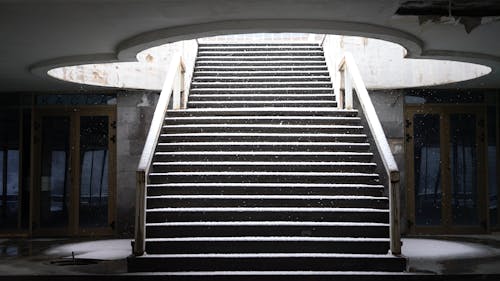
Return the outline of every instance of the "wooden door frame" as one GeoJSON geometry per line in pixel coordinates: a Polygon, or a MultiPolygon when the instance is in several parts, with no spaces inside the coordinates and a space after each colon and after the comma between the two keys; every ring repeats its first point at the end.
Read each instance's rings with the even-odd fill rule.
{"type": "Polygon", "coordinates": [[[91,106],[87,105],[77,106],[50,106],[40,106],[33,109],[32,118],[32,151],[31,160],[32,168],[30,206],[30,226],[29,230],[30,236],[75,236],[112,235],[116,233],[114,225],[116,221],[116,106],[98,105],[91,106]],[[41,135],[41,126],[40,121],[43,116],[68,116],[70,119],[70,127],[69,140],[70,144],[71,186],[69,194],[70,198],[69,219],[67,228],[47,229],[33,229],[34,223],[39,223],[39,213],[34,210],[39,210],[40,190],[41,156],[41,140],[37,140],[41,135]],[[109,194],[108,203],[108,221],[111,227],[99,228],[80,228],[79,222],[80,154],[80,116],[108,116],[108,146],[109,150],[108,171],[108,190],[109,194]]]}
{"type": "Polygon", "coordinates": [[[484,233],[490,232],[488,206],[488,192],[486,178],[486,162],[487,156],[485,136],[486,105],[482,104],[471,104],[458,106],[455,104],[425,104],[423,105],[405,105],[404,117],[406,121],[405,134],[407,141],[405,141],[405,158],[407,170],[407,211],[409,230],[410,233],[415,234],[423,233],[428,234],[461,234],[484,233]],[[449,115],[456,113],[470,113],[476,115],[477,172],[478,212],[479,226],[470,227],[466,226],[453,226],[452,221],[451,198],[451,188],[450,153],[449,142],[450,136],[449,132],[450,128],[450,124],[449,115]],[[442,203],[441,216],[441,226],[417,226],[415,216],[415,192],[414,185],[415,181],[414,168],[414,139],[413,116],[416,114],[437,114],[440,118],[440,148],[441,172],[442,203]]]}

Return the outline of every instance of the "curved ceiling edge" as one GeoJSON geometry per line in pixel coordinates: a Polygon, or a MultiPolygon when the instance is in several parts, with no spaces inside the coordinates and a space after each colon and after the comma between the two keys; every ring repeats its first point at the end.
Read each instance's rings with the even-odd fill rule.
{"type": "Polygon", "coordinates": [[[372,24],[338,21],[314,20],[276,20],[237,20],[210,22],[197,24],[166,28],[143,33],[132,37],[121,42],[116,49],[117,56],[120,60],[127,61],[134,60],[137,53],[148,48],[177,41],[219,35],[270,32],[295,32],[308,33],[331,34],[351,36],[361,36],[384,40],[396,43],[401,45],[407,49],[408,53],[414,54],[421,52],[423,43],[420,39],[408,33],[394,29],[372,24]]]}
{"type": "Polygon", "coordinates": [[[42,61],[29,66],[28,70],[32,73],[36,75],[41,76],[45,78],[47,77],[51,79],[60,80],[56,78],[48,75],[48,71],[55,68],[82,64],[99,63],[110,63],[119,61],[115,53],[101,53],[103,54],[83,55],[69,56],[56,58],[42,61]]]}
{"type": "Polygon", "coordinates": [[[442,50],[425,50],[423,41],[414,35],[403,31],[383,26],[364,23],[339,21],[315,20],[273,20],[236,20],[211,22],[174,27],[150,31],[133,36],[120,42],[117,46],[115,53],[110,53],[87,55],[81,55],[57,58],[41,61],[29,67],[29,71],[34,74],[46,78],[56,79],[47,74],[48,70],[59,67],[82,64],[136,61],[136,55],[141,51],[151,47],[183,40],[219,35],[265,32],[295,32],[329,34],[366,37],[384,40],[398,44],[404,47],[407,51],[406,58],[420,58],[448,60],[477,63],[488,66],[493,70],[487,76],[499,71],[494,65],[500,67],[500,57],[493,56],[477,53],[442,50]]]}

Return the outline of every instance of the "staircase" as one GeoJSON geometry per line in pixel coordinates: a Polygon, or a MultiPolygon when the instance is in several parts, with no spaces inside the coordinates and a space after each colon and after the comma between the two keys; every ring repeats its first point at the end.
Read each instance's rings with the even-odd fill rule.
{"type": "Polygon", "coordinates": [[[406,259],[389,254],[389,216],[388,201],[372,158],[366,133],[355,110],[338,110],[322,48],[315,44],[200,44],[187,110],[167,111],[148,180],[147,194],[145,255],[128,258],[129,272],[158,272],[175,276],[220,275],[275,276],[334,275],[352,271],[371,272],[401,272],[405,270],[406,259]]]}

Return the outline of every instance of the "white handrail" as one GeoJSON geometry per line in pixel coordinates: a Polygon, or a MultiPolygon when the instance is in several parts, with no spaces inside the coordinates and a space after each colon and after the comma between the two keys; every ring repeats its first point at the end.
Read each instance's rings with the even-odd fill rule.
{"type": "Polygon", "coordinates": [[[153,117],[136,173],[136,207],[135,230],[135,234],[134,255],[139,256],[143,255],[145,250],[145,231],[146,191],[147,177],[162,128],[171,96],[173,96],[173,109],[180,109],[181,105],[181,95],[184,90],[184,79],[185,67],[180,53],[174,55],[170,63],[162,89],[153,117]]]}
{"type": "Polygon", "coordinates": [[[400,205],[399,207],[399,195],[400,173],[377,114],[352,54],[346,52],[338,64],[336,82],[334,89],[338,89],[339,105],[340,108],[353,109],[353,95],[352,86],[354,86],[355,91],[364,114],[373,138],[382,161],[388,178],[389,191],[390,225],[390,248],[393,255],[401,255],[400,227],[399,218],[400,205]],[[340,90],[340,86],[342,75],[344,79],[344,94],[340,90]]]}

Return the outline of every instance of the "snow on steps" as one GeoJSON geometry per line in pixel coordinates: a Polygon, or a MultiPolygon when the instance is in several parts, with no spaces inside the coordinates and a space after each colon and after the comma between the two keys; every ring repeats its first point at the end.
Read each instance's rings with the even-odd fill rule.
{"type": "Polygon", "coordinates": [[[129,259],[129,272],[158,271],[175,279],[200,277],[255,280],[256,276],[268,280],[330,278],[353,274],[402,272],[405,268],[405,259],[387,254],[389,246],[389,219],[388,200],[378,179],[367,139],[356,110],[339,110],[321,48],[316,44],[200,44],[187,110],[167,111],[147,185],[146,236],[146,255],[129,259]]]}

